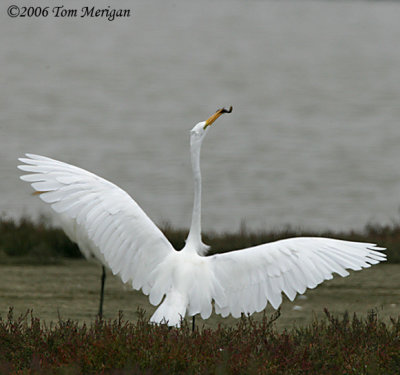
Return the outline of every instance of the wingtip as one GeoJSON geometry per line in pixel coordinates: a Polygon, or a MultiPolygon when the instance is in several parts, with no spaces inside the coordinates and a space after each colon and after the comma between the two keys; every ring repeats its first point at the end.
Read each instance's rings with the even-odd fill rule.
{"type": "Polygon", "coordinates": [[[31,153],[24,153],[24,156],[23,157],[19,157],[18,160],[27,159],[25,158],[30,158],[35,155],[31,153]]]}
{"type": "Polygon", "coordinates": [[[32,153],[25,153],[26,158],[19,158],[19,160],[23,159],[28,160],[52,160],[51,158],[44,156],[32,153]]]}
{"type": "Polygon", "coordinates": [[[386,251],[387,249],[388,248],[381,247],[374,245],[371,247],[371,250],[382,251],[386,251]]]}
{"type": "MultiPolygon", "coordinates": [[[[25,153],[23,157],[19,157],[17,160],[23,163],[27,164],[32,161],[32,158],[33,160],[35,155],[30,153],[25,153]]],[[[19,165],[18,168],[20,167],[19,165]]]]}
{"type": "Polygon", "coordinates": [[[25,153],[25,156],[31,159],[35,159],[35,158],[40,155],[38,155],[31,153],[25,153]]]}

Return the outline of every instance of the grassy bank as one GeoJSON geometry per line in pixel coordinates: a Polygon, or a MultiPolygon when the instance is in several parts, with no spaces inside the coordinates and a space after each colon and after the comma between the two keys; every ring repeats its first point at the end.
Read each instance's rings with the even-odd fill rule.
{"type": "MultiPolygon", "coordinates": [[[[8,306],[13,306],[16,314],[21,314],[31,308],[42,320],[48,323],[57,321],[59,317],[76,321],[80,323],[93,321],[98,311],[101,269],[98,265],[84,260],[62,260],[56,264],[38,265],[16,264],[0,265],[0,316],[7,316],[8,306]]],[[[351,272],[350,276],[344,278],[337,276],[300,296],[291,302],[284,296],[281,308],[281,316],[276,322],[276,328],[281,329],[310,324],[314,318],[322,318],[324,307],[334,314],[356,313],[365,319],[369,310],[377,311],[382,321],[389,323],[391,317],[400,316],[400,264],[383,264],[358,272],[351,272]]],[[[106,319],[115,318],[121,309],[126,319],[134,322],[138,319],[137,308],[146,310],[146,318],[149,318],[156,308],[148,303],[148,297],[141,292],[133,290],[108,271],[105,290],[104,315],[106,319]]],[[[231,317],[223,318],[219,315],[213,314],[204,322],[197,316],[196,321],[201,326],[215,330],[220,324],[226,327],[233,327],[237,321],[231,317]]],[[[254,319],[258,320],[262,319],[262,314],[254,314],[254,319]]],[[[268,305],[266,311],[270,315],[274,310],[268,305]]]]}
{"type": "MultiPolygon", "coordinates": [[[[13,219],[1,218],[0,223],[0,263],[17,262],[22,259],[27,259],[36,263],[47,263],[56,261],[60,258],[80,258],[81,255],[77,246],[69,240],[61,229],[52,227],[45,218],[36,222],[26,218],[17,221],[13,219]]],[[[240,231],[233,233],[218,233],[208,232],[203,235],[203,241],[211,246],[211,254],[229,251],[256,245],[285,238],[300,236],[320,236],[355,241],[371,242],[387,248],[388,263],[400,263],[400,223],[394,223],[390,225],[368,225],[361,231],[335,232],[331,231],[317,232],[295,229],[288,227],[281,230],[250,232],[243,225],[240,231]]],[[[161,229],[176,249],[182,249],[188,231],[184,229],[176,229],[166,224],[161,229]]]]}
{"type": "Polygon", "coordinates": [[[325,317],[301,328],[279,331],[274,328],[274,321],[278,315],[266,316],[259,322],[244,317],[232,328],[219,327],[215,330],[199,329],[192,333],[187,323],[180,329],[149,325],[141,314],[136,323],[125,321],[121,315],[116,320],[102,321],[97,320],[89,325],[80,325],[70,320],[60,320],[53,326],[48,326],[29,313],[15,318],[11,309],[7,317],[0,321],[0,370],[2,374],[14,373],[27,374],[222,374],[398,374],[400,367],[400,320],[393,320],[388,324],[381,323],[373,311],[364,319],[348,315],[338,318],[325,311],[325,317]]]}

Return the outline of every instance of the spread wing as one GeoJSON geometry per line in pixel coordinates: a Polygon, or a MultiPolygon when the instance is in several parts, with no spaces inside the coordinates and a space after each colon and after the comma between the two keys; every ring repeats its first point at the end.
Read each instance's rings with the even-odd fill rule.
{"type": "Polygon", "coordinates": [[[118,274],[124,282],[131,281],[134,288],[138,289],[142,288],[145,294],[149,293],[155,281],[155,275],[151,271],[155,268],[168,256],[175,251],[170,243],[163,234],[138,205],[126,192],[110,182],[96,175],[85,170],[62,162],[45,157],[26,153],[27,158],[18,159],[23,163],[18,168],[31,174],[20,176],[22,180],[30,182],[32,186],[44,202],[49,203],[60,219],[63,228],[72,241],[76,242],[86,257],[93,256],[111,269],[114,274],[118,274]]]}
{"type": "Polygon", "coordinates": [[[276,310],[282,302],[282,293],[283,291],[292,302],[297,293],[301,294],[305,292],[306,288],[313,288],[327,279],[331,279],[334,272],[344,277],[349,274],[345,269],[359,270],[386,260],[386,255],[380,252],[384,248],[378,248],[374,244],[345,241],[326,238],[317,238],[299,237],[278,241],[227,253],[215,255],[209,258],[214,279],[213,284],[213,298],[215,302],[215,311],[225,317],[230,314],[234,317],[239,317],[242,312],[248,314],[261,311],[265,308],[268,301],[276,310]]]}

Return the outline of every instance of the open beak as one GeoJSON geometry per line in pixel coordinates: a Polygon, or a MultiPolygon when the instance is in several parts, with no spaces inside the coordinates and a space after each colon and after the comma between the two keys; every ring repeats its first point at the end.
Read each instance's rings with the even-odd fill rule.
{"type": "Polygon", "coordinates": [[[231,113],[233,108],[234,107],[230,106],[229,110],[228,110],[224,108],[219,109],[210,117],[205,121],[205,124],[203,129],[205,129],[210,125],[215,122],[215,120],[223,114],[226,113],[231,113]]]}

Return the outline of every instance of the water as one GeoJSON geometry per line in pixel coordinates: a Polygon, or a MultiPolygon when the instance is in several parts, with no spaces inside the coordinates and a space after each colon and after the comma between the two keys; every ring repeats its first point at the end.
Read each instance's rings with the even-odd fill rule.
{"type": "MultiPolygon", "coordinates": [[[[27,152],[42,154],[78,165],[111,180],[129,192],[156,223],[168,222],[174,226],[188,227],[192,204],[192,185],[188,142],[189,130],[198,122],[204,120],[219,107],[233,105],[235,112],[220,119],[210,131],[202,149],[203,193],[203,227],[207,230],[237,230],[243,220],[249,229],[272,229],[288,225],[316,230],[362,228],[367,222],[390,223],[399,217],[400,191],[399,145],[400,93],[400,4],[395,2],[293,1],[123,1],[119,0],[101,4],[131,9],[132,17],[111,22],[103,19],[10,19],[5,14],[6,4],[1,5],[0,44],[1,71],[0,112],[1,161],[0,168],[0,212],[15,217],[50,212],[40,200],[31,196],[29,187],[18,179],[16,158],[27,152]]],[[[79,7],[87,4],[72,0],[65,5],[79,7]]],[[[52,5],[43,0],[37,4],[52,5]]]]}

